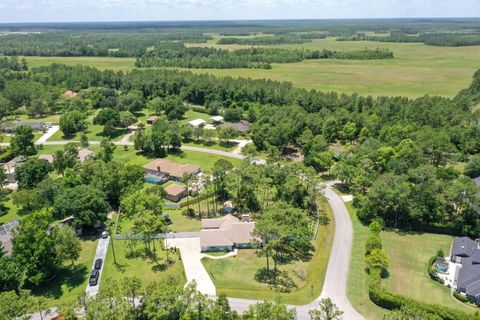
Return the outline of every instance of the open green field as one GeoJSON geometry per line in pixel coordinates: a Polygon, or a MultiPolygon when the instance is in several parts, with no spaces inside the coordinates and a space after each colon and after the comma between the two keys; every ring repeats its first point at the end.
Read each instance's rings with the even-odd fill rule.
{"type": "Polygon", "coordinates": [[[127,277],[139,277],[144,285],[154,281],[158,281],[171,276],[177,276],[184,279],[183,263],[179,260],[178,255],[173,252],[170,253],[170,264],[166,264],[166,251],[161,249],[161,242],[156,239],[156,261],[150,257],[145,257],[145,247],[143,241],[136,241],[129,246],[129,241],[123,240],[114,240],[114,247],[117,261],[117,265],[114,265],[113,252],[110,244],[109,247],[104,267],[104,270],[101,281],[101,288],[108,279],[114,279],[118,280],[127,277]]]}
{"type": "Polygon", "coordinates": [[[253,299],[272,299],[278,296],[282,297],[287,303],[299,305],[309,303],[319,296],[322,289],[329,256],[333,239],[334,227],[333,215],[327,203],[322,206],[330,220],[328,224],[320,226],[317,237],[313,242],[315,249],[312,259],[308,262],[298,262],[292,265],[278,267],[283,271],[287,271],[290,277],[298,287],[293,289],[290,293],[282,293],[272,290],[265,284],[261,284],[253,278],[258,269],[265,267],[266,259],[257,257],[254,249],[246,250],[239,250],[237,256],[218,260],[214,260],[206,258],[202,260],[203,263],[215,284],[218,293],[224,293],[230,297],[235,297],[253,299]]]}
{"type": "MultiPolygon", "coordinates": [[[[381,235],[383,245],[390,259],[389,276],[384,282],[385,288],[393,292],[415,299],[430,303],[435,303],[450,307],[469,311],[473,309],[461,303],[452,297],[448,288],[430,279],[427,273],[427,266],[429,258],[436,254],[438,249],[443,249],[445,253],[449,253],[452,236],[425,233],[419,234],[402,234],[390,231],[384,231],[381,235]]],[[[368,234],[368,227],[362,225],[356,215],[351,202],[347,203],[354,227],[354,235],[347,292],[350,301],[357,310],[368,319],[381,320],[386,311],[372,303],[368,296],[368,286],[364,260],[365,244],[368,234]]]]}
{"type": "MultiPolygon", "coordinates": [[[[437,47],[414,43],[387,43],[367,41],[344,42],[336,41],[332,38],[313,40],[311,43],[275,46],[282,48],[299,49],[303,48],[320,50],[324,48],[334,50],[348,50],[366,48],[388,48],[394,52],[395,58],[388,60],[380,60],[364,61],[326,59],[322,60],[312,60],[288,64],[273,64],[271,70],[259,69],[197,69],[192,71],[199,73],[210,73],[221,76],[249,77],[254,78],[267,78],[282,81],[289,81],[299,87],[344,93],[352,93],[356,92],[362,95],[399,95],[411,97],[422,96],[426,94],[453,97],[462,89],[467,87],[470,83],[473,73],[480,68],[480,46],[462,47],[437,47]]],[[[65,63],[70,65],[83,64],[90,65],[101,69],[124,70],[134,69],[134,59],[129,58],[85,57],[58,58],[54,57],[27,57],[27,61],[34,66],[47,65],[54,62],[65,63]]],[[[236,48],[240,46],[217,45],[212,41],[206,44],[197,44],[226,48],[236,48]]]]}
{"type": "Polygon", "coordinates": [[[49,283],[42,285],[40,289],[32,292],[33,296],[38,297],[42,297],[46,299],[45,304],[47,306],[53,306],[60,307],[64,305],[68,305],[76,302],[80,294],[85,291],[87,282],[89,277],[89,272],[92,266],[95,254],[97,242],[96,240],[88,240],[82,239],[81,244],[82,249],[80,256],[73,269],[59,274],[49,283]]]}
{"type": "Polygon", "coordinates": [[[30,68],[33,68],[52,64],[53,63],[57,63],[69,65],[74,66],[79,64],[91,66],[103,70],[107,69],[117,71],[121,71],[130,70],[134,68],[135,58],[123,58],[101,57],[31,57],[25,57],[30,68]]]}

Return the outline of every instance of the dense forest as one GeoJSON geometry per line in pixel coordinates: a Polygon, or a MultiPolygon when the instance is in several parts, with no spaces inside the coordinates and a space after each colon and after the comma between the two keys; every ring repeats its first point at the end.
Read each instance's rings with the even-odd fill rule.
{"type": "Polygon", "coordinates": [[[435,32],[415,34],[398,32],[391,31],[389,35],[386,36],[382,35],[369,36],[364,33],[358,33],[351,35],[346,35],[335,38],[338,41],[366,41],[393,42],[418,43],[423,43],[427,45],[452,47],[469,46],[473,46],[480,45],[480,33],[476,32],[454,33],[451,32],[447,33],[439,33],[435,32]]]}
{"type": "Polygon", "coordinates": [[[313,39],[322,39],[326,37],[326,33],[312,32],[307,33],[302,33],[282,35],[272,36],[260,36],[247,38],[229,37],[225,37],[218,40],[216,44],[229,45],[227,44],[250,45],[268,45],[291,44],[300,44],[304,43],[309,42],[313,39]]]}
{"type": "Polygon", "coordinates": [[[142,56],[137,59],[135,65],[138,67],[171,67],[194,68],[216,68],[220,69],[237,68],[256,68],[271,69],[271,63],[286,63],[299,62],[306,59],[341,59],[362,60],[385,59],[393,58],[393,52],[388,50],[380,49],[371,50],[366,48],[359,50],[344,51],[320,50],[294,50],[271,48],[257,48],[239,49],[232,51],[220,49],[203,47],[186,47],[180,43],[170,43],[172,44],[162,46],[161,48],[150,50],[142,56]]]}
{"type": "Polygon", "coordinates": [[[129,34],[110,32],[105,33],[95,32],[76,33],[62,32],[53,32],[22,34],[8,34],[1,37],[0,46],[0,54],[12,56],[20,55],[27,56],[100,56],[123,57],[135,57],[140,56],[146,52],[148,48],[161,46],[166,42],[171,41],[192,42],[197,43],[206,42],[210,37],[200,33],[189,31],[191,32],[169,34],[155,33],[136,33],[129,34]]]}

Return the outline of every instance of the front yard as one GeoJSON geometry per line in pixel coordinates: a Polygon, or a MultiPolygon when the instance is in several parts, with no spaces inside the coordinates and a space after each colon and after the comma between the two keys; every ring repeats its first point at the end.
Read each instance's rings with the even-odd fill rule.
{"type": "Polygon", "coordinates": [[[329,223],[325,225],[321,225],[318,231],[317,237],[313,242],[315,250],[311,260],[307,262],[298,262],[292,265],[284,266],[280,266],[279,269],[286,272],[290,278],[296,284],[297,288],[292,289],[290,293],[281,293],[272,289],[266,284],[257,282],[254,277],[257,271],[261,268],[265,267],[266,259],[257,257],[254,249],[249,249],[239,250],[236,257],[217,260],[207,259],[203,259],[202,262],[210,275],[217,289],[217,293],[224,293],[230,297],[235,297],[253,299],[273,299],[278,296],[284,298],[287,303],[299,305],[309,303],[319,296],[321,292],[333,240],[334,226],[333,215],[330,208],[326,202],[322,206],[329,219],[329,223]]]}

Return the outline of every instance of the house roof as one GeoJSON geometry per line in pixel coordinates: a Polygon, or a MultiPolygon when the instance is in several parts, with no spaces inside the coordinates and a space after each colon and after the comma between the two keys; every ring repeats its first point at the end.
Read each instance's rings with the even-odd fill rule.
{"type": "Polygon", "coordinates": [[[202,119],[198,118],[199,119],[195,119],[188,122],[189,125],[195,127],[197,127],[201,125],[206,123],[206,121],[202,119]]]}
{"type": "Polygon", "coordinates": [[[150,116],[145,120],[153,122],[159,118],[159,116],[153,115],[151,116],[150,116]]]}
{"type": "Polygon", "coordinates": [[[478,177],[473,179],[474,183],[478,186],[480,186],[480,176],[478,177]]]}
{"type": "Polygon", "coordinates": [[[224,117],[222,116],[215,116],[211,117],[211,120],[214,122],[220,122],[224,120],[224,117]]]}
{"type": "Polygon", "coordinates": [[[43,160],[45,160],[49,162],[49,163],[53,163],[54,159],[53,155],[51,154],[42,154],[44,155],[40,155],[38,159],[43,160]]]}
{"type": "Polygon", "coordinates": [[[261,240],[253,238],[252,233],[255,227],[255,222],[240,222],[240,220],[232,215],[228,214],[221,218],[211,219],[202,219],[202,229],[200,235],[202,246],[230,246],[234,244],[242,244],[254,242],[258,242],[261,240]]]}
{"type": "Polygon", "coordinates": [[[242,133],[247,133],[250,127],[250,123],[247,121],[243,120],[241,121],[236,123],[226,122],[224,124],[220,125],[220,128],[232,128],[237,130],[242,133]]]}
{"type": "Polygon", "coordinates": [[[217,229],[214,229],[210,230],[201,230],[200,233],[200,245],[203,247],[211,247],[228,246],[232,246],[233,242],[226,236],[222,230],[217,229]]]}
{"type": "Polygon", "coordinates": [[[28,122],[20,121],[17,121],[13,122],[7,122],[0,124],[0,128],[3,130],[14,130],[18,127],[22,126],[26,126],[30,127],[35,130],[38,131],[42,130],[44,128],[45,124],[41,122],[28,122]]]}
{"type": "Polygon", "coordinates": [[[64,92],[63,95],[64,97],[69,98],[74,98],[78,96],[78,93],[70,90],[68,90],[64,92]]]}
{"type": "Polygon", "coordinates": [[[190,164],[179,164],[168,160],[162,159],[157,159],[153,161],[144,165],[144,169],[152,171],[155,171],[159,173],[166,173],[171,176],[175,178],[182,178],[185,173],[190,174],[194,174],[200,172],[200,167],[196,165],[190,164]]]}
{"type": "Polygon", "coordinates": [[[173,196],[178,196],[184,193],[186,189],[186,187],[178,184],[171,184],[164,189],[167,194],[173,196]]]}
{"type": "Polygon", "coordinates": [[[78,155],[78,159],[80,162],[84,162],[86,160],[90,157],[93,157],[95,154],[96,153],[88,149],[82,148],[81,150],[80,148],[78,155]]]}
{"type": "Polygon", "coordinates": [[[452,261],[456,257],[461,257],[461,262],[462,266],[458,274],[457,286],[465,291],[467,295],[476,296],[480,296],[480,245],[475,241],[468,237],[456,237],[453,242],[451,251],[452,253],[452,261]]]}
{"type": "Polygon", "coordinates": [[[17,219],[13,219],[2,225],[0,225],[0,242],[4,249],[7,255],[11,255],[13,245],[12,244],[12,232],[19,224],[19,220],[17,219]]]}

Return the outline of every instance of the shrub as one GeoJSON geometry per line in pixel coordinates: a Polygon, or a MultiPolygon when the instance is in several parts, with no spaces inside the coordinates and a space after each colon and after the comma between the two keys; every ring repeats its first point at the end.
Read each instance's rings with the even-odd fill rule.
{"type": "Polygon", "coordinates": [[[464,303],[468,303],[469,302],[468,298],[464,295],[463,295],[456,291],[454,291],[453,294],[454,297],[458,300],[464,303]]]}
{"type": "Polygon", "coordinates": [[[375,249],[382,249],[382,243],[380,237],[377,235],[372,234],[367,238],[365,246],[365,253],[367,256],[375,249]]]}

